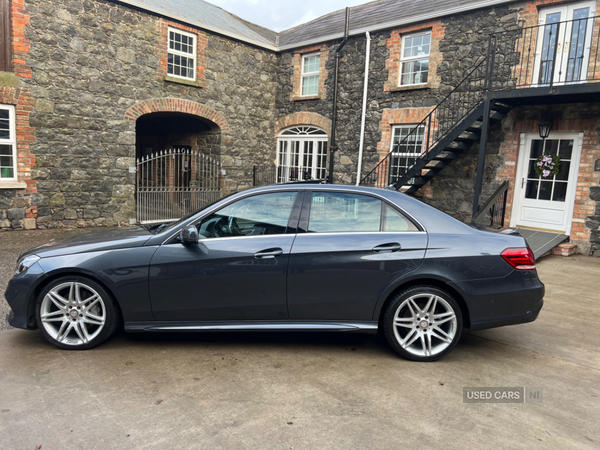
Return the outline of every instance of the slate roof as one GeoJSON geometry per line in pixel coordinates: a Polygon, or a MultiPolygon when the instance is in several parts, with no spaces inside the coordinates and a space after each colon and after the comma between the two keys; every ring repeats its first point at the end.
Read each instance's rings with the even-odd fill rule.
{"type": "Polygon", "coordinates": [[[205,30],[212,31],[250,43],[275,50],[277,33],[246,21],[228,12],[217,6],[202,0],[120,0],[119,2],[162,15],[205,30]]]}
{"type": "MultiPolygon", "coordinates": [[[[403,24],[415,23],[456,13],[504,3],[508,3],[515,0],[379,0],[350,8],[349,33],[351,35],[389,28],[403,24]]],[[[345,8],[316,19],[312,21],[281,32],[279,36],[279,45],[280,49],[292,48],[314,42],[321,42],[341,37],[343,36],[345,24],[345,8]]]]}
{"type": "MultiPolygon", "coordinates": [[[[245,20],[203,0],[119,0],[119,2],[158,14],[203,29],[211,31],[272,50],[283,50],[326,41],[342,37],[344,33],[345,9],[336,11],[299,26],[278,33],[245,20]]],[[[437,18],[456,13],[516,1],[514,0],[379,0],[350,8],[349,34],[354,35],[437,18]]]]}

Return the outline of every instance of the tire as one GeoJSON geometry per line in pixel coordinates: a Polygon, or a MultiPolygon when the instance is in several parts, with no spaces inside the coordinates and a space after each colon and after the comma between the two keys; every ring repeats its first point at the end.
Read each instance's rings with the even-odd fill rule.
{"type": "Polygon", "coordinates": [[[447,292],[432,286],[414,286],[396,295],[386,308],[383,319],[383,326],[386,339],[393,349],[401,356],[409,360],[427,362],[439,360],[450,352],[458,342],[462,331],[463,323],[462,315],[459,305],[447,292]]]}
{"type": "Polygon", "coordinates": [[[55,280],[45,287],[39,295],[36,302],[36,318],[38,327],[45,339],[60,349],[77,350],[84,350],[97,346],[113,335],[121,322],[121,315],[119,310],[111,296],[101,285],[90,279],[78,276],[66,276],[55,280]]]}

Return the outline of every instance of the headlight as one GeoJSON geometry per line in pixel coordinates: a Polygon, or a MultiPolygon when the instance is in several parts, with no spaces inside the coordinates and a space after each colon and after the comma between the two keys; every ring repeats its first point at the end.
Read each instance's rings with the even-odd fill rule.
{"type": "Polygon", "coordinates": [[[23,272],[34,264],[39,260],[40,260],[40,257],[36,255],[31,255],[19,260],[17,263],[17,267],[15,273],[17,275],[23,272]]]}

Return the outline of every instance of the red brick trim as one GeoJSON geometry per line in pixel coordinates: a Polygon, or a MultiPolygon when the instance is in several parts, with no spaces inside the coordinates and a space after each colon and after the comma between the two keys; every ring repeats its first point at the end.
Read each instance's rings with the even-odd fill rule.
{"type": "MultiPolygon", "coordinates": [[[[37,193],[36,181],[31,180],[31,169],[36,166],[35,156],[31,151],[30,145],[35,139],[35,129],[30,126],[29,116],[34,109],[34,101],[28,88],[23,88],[4,86],[0,86],[0,104],[14,105],[16,116],[15,124],[16,128],[17,164],[17,177],[19,182],[25,182],[28,188],[19,190],[20,193],[37,193]]],[[[30,15],[26,9],[24,0],[12,0],[11,7],[11,26],[13,58],[13,70],[16,76],[28,79],[32,78],[32,69],[27,63],[30,50],[30,42],[25,36],[25,31],[30,21],[30,15]]],[[[32,206],[27,212],[27,218],[36,217],[36,206],[32,206]]]]}
{"type": "Polygon", "coordinates": [[[297,125],[313,125],[321,128],[326,131],[329,136],[331,133],[331,120],[319,114],[310,112],[295,112],[275,121],[275,135],[277,136],[283,129],[297,125]]]}
{"type": "MultiPolygon", "coordinates": [[[[575,200],[570,237],[571,241],[589,242],[591,230],[585,226],[586,219],[595,214],[596,202],[589,198],[590,186],[597,186],[600,182],[600,172],[594,171],[594,161],[600,158],[600,143],[596,129],[596,119],[566,119],[554,121],[552,132],[561,132],[584,133],[577,183],[575,200]]],[[[503,181],[509,181],[509,189],[507,199],[505,226],[510,223],[514,199],[514,191],[521,137],[521,133],[538,133],[537,119],[526,121],[516,121],[500,146],[500,156],[504,157],[504,164],[498,172],[498,180],[503,181]]]]}
{"type": "MultiPolygon", "coordinates": [[[[430,29],[432,30],[430,53],[430,60],[428,82],[427,87],[436,88],[440,87],[440,78],[437,74],[437,68],[443,59],[438,47],[445,34],[445,27],[443,27],[440,20],[403,27],[392,31],[391,35],[387,42],[387,47],[389,50],[389,57],[386,61],[386,67],[388,71],[388,79],[384,84],[384,91],[391,91],[399,87],[400,66],[402,41],[402,35],[430,29]]],[[[405,88],[409,90],[410,86],[405,88]]],[[[419,86],[414,87],[419,89],[419,86]]]]}
{"type": "Polygon", "coordinates": [[[125,114],[125,119],[135,121],[143,115],[158,112],[180,112],[198,116],[210,120],[219,126],[222,133],[228,133],[230,128],[226,120],[221,114],[210,108],[199,103],[184,99],[168,98],[162,98],[158,99],[148,99],[137,103],[129,108],[125,114]]]}
{"type": "Polygon", "coordinates": [[[25,30],[31,20],[29,14],[25,8],[25,0],[12,0],[11,9],[12,34],[13,46],[13,70],[16,75],[23,78],[32,78],[32,74],[31,67],[27,65],[27,58],[30,52],[30,41],[25,36],[25,30]]]}
{"type": "Polygon", "coordinates": [[[291,80],[292,84],[292,93],[290,97],[291,101],[295,101],[313,99],[326,99],[326,89],[325,84],[328,74],[326,66],[329,56],[329,51],[326,45],[317,45],[299,49],[294,54],[292,60],[293,71],[291,80]],[[320,51],[320,66],[319,77],[318,96],[302,97],[301,94],[301,83],[302,55],[309,53],[315,53],[320,51]]]}
{"type": "Polygon", "coordinates": [[[207,59],[205,54],[205,50],[208,44],[208,35],[200,30],[171,21],[164,19],[157,19],[157,26],[160,36],[160,40],[158,48],[158,55],[160,62],[157,77],[158,81],[163,81],[168,76],[170,81],[178,82],[178,79],[174,79],[168,75],[168,27],[175,28],[197,35],[196,63],[197,67],[196,74],[196,81],[181,79],[181,83],[186,84],[195,84],[196,86],[206,88],[207,84],[205,77],[205,70],[207,66],[207,59]]]}

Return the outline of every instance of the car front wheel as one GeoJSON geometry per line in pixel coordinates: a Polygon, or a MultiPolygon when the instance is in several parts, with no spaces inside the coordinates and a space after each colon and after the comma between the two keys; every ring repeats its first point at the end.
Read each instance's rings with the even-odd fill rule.
{"type": "Polygon", "coordinates": [[[433,286],[414,286],[398,294],[389,304],[384,315],[384,330],[386,338],[394,350],[403,357],[410,360],[426,362],[438,360],[449,353],[459,340],[463,324],[460,308],[455,300],[446,292],[433,286]]]}
{"type": "Polygon", "coordinates": [[[64,277],[54,281],[44,288],[38,297],[36,307],[36,317],[39,328],[45,339],[59,348],[64,349],[82,350],[91,348],[101,343],[107,339],[115,332],[120,320],[120,314],[112,299],[105,289],[97,283],[86,278],[78,277],[64,277]]]}

